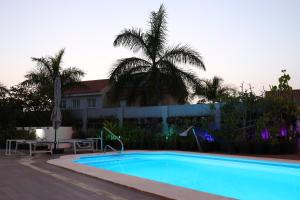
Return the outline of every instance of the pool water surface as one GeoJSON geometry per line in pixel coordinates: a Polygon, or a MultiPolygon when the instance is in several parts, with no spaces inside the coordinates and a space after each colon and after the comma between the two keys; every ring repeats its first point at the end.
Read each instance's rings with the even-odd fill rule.
{"type": "Polygon", "coordinates": [[[259,199],[285,200],[300,199],[300,165],[281,162],[266,161],[238,158],[187,153],[163,152],[149,152],[135,153],[126,153],[118,154],[83,157],[74,161],[74,162],[106,170],[156,181],[200,191],[232,198],[248,200],[259,199]]]}

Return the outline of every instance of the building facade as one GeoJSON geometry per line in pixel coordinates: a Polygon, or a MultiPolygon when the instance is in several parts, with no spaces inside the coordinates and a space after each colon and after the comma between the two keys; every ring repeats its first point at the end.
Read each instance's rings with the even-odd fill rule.
{"type": "Polygon", "coordinates": [[[62,109],[66,109],[70,110],[75,119],[82,121],[82,131],[86,133],[89,121],[108,119],[114,119],[118,120],[119,124],[122,124],[125,119],[143,119],[156,118],[160,119],[164,130],[168,130],[168,118],[185,117],[197,117],[214,116],[216,128],[220,127],[220,105],[217,103],[213,106],[209,104],[190,104],[178,105],[174,104],[174,101],[168,101],[171,103],[158,106],[141,106],[137,105],[131,106],[126,106],[126,100],[122,100],[116,105],[109,101],[107,94],[109,90],[109,79],[102,79],[104,80],[82,81],[82,87],[74,88],[65,92],[63,96],[61,105],[62,109]]]}

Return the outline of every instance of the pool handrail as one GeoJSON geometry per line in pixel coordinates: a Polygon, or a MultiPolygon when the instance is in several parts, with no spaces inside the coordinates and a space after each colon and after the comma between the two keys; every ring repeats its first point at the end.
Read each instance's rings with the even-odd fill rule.
{"type": "Polygon", "coordinates": [[[179,134],[179,136],[186,137],[191,129],[192,131],[192,132],[195,138],[197,145],[198,148],[200,152],[203,152],[203,150],[200,143],[200,140],[199,140],[197,135],[195,131],[195,127],[193,126],[191,126],[186,129],[186,130],[179,134]]]}
{"type": "Polygon", "coordinates": [[[105,153],[107,148],[108,148],[112,150],[117,152],[117,149],[116,149],[109,145],[105,145],[104,150],[105,153]]]}
{"type": "MultiPolygon", "coordinates": [[[[104,132],[103,130],[107,131],[108,133],[112,135],[115,139],[117,139],[120,144],[121,144],[121,148],[120,152],[121,154],[124,150],[124,145],[121,139],[110,130],[108,128],[104,127],[103,127],[101,131],[101,147],[102,149],[103,139],[103,132],[104,132]]],[[[117,150],[109,145],[106,145],[103,150],[104,151],[106,151],[107,147],[113,150],[113,151],[117,151],[117,150]]]]}

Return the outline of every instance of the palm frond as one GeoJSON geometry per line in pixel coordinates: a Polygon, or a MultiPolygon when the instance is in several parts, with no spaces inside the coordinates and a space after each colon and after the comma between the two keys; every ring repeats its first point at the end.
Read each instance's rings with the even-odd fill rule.
{"type": "MultiPolygon", "coordinates": [[[[110,75],[110,80],[115,81],[117,80],[120,75],[129,70],[131,70],[137,67],[141,67],[140,66],[144,67],[145,70],[147,70],[147,68],[151,67],[151,63],[143,59],[135,57],[129,57],[131,58],[127,58],[118,60],[113,69],[111,70],[110,75]]],[[[131,71],[132,73],[135,71],[131,71]]]]}
{"type": "Polygon", "coordinates": [[[197,77],[192,71],[188,72],[180,68],[173,63],[169,61],[165,60],[161,60],[160,63],[162,70],[172,74],[173,75],[179,76],[183,78],[183,80],[187,82],[188,85],[193,86],[193,88],[194,88],[201,85],[201,82],[197,77]]]}
{"type": "Polygon", "coordinates": [[[60,74],[62,85],[62,89],[63,91],[70,88],[75,87],[80,87],[82,86],[80,80],[81,82],[81,77],[85,75],[85,73],[81,70],[75,67],[71,67],[69,68],[64,69],[60,72],[61,76],[60,74]]]}
{"type": "Polygon", "coordinates": [[[37,64],[38,71],[46,71],[51,75],[49,76],[53,76],[53,72],[54,74],[51,61],[49,58],[43,57],[39,58],[33,57],[32,58],[31,57],[32,61],[36,62],[37,64]]]}
{"type": "Polygon", "coordinates": [[[183,102],[183,99],[187,99],[189,95],[188,88],[189,88],[194,91],[198,88],[202,87],[200,80],[193,74],[195,73],[185,71],[177,66],[173,63],[165,60],[160,61],[160,68],[168,77],[171,81],[168,86],[171,90],[173,94],[176,94],[183,102]],[[177,92],[183,94],[178,96],[177,92]],[[171,89],[173,88],[174,90],[171,89]]]}
{"type": "Polygon", "coordinates": [[[178,63],[189,64],[200,67],[200,68],[204,70],[206,69],[201,57],[197,51],[193,49],[186,45],[184,46],[178,45],[176,46],[165,51],[165,52],[161,59],[163,60],[167,60],[174,63],[178,63]]]}
{"type": "Polygon", "coordinates": [[[53,73],[53,79],[56,79],[54,78],[60,75],[60,71],[62,63],[62,58],[65,52],[65,49],[61,49],[54,57],[49,57],[49,58],[51,61],[53,73]]]}
{"type": "Polygon", "coordinates": [[[147,51],[147,47],[145,42],[144,35],[141,29],[133,28],[131,29],[126,29],[124,30],[118,35],[117,36],[113,43],[114,47],[119,46],[121,45],[134,51],[135,52],[140,51],[138,50],[142,49],[145,51],[147,51]]]}
{"type": "Polygon", "coordinates": [[[167,23],[166,19],[167,15],[164,5],[161,5],[158,11],[159,12],[151,12],[149,24],[150,24],[150,29],[147,31],[146,36],[146,42],[149,48],[149,55],[154,62],[158,56],[159,57],[162,53],[165,47],[165,45],[167,41],[167,23]]]}

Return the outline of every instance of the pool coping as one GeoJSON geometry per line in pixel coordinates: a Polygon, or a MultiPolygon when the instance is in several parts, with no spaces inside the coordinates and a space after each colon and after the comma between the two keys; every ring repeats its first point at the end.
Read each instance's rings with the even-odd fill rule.
{"type": "MultiPolygon", "coordinates": [[[[117,154],[114,152],[112,153],[97,153],[69,155],[62,156],[57,159],[48,160],[47,163],[60,167],[68,169],[73,171],[104,180],[109,182],[114,183],[121,185],[140,191],[171,199],[194,200],[204,199],[211,200],[220,200],[231,199],[231,198],[220,196],[213,194],[198,191],[182,187],[159,182],[147,179],[124,174],[122,174],[82,164],[73,162],[75,159],[79,159],[81,157],[85,157],[101,155],[108,155],[117,154]]],[[[293,164],[300,164],[300,161],[289,160],[273,158],[258,157],[248,156],[232,155],[228,155],[209,153],[192,152],[182,151],[159,151],[137,150],[130,150],[124,152],[126,153],[157,152],[163,152],[186,153],[198,155],[217,156],[227,158],[238,158],[265,161],[281,162],[293,164]]]]}

